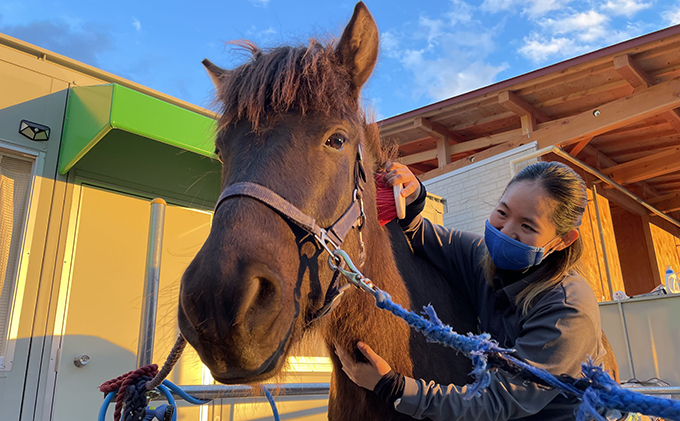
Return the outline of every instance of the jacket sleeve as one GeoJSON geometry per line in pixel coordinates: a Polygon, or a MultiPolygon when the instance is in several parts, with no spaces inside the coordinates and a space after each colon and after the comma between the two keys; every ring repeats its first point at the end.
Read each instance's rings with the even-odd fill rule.
{"type": "MultiPolygon", "coordinates": [[[[404,393],[396,410],[417,419],[430,418],[434,420],[505,420],[523,417],[537,413],[558,395],[557,391],[544,389],[532,383],[524,384],[520,380],[511,378],[505,372],[493,372],[490,386],[468,401],[464,399],[466,388],[453,385],[444,386],[429,382],[407,378],[404,393]]],[[[598,354],[597,341],[599,330],[587,310],[575,308],[562,302],[561,304],[548,302],[543,305],[536,305],[529,315],[515,344],[516,356],[536,366],[543,368],[556,375],[564,373],[577,377],[580,372],[580,363],[586,360],[587,354],[594,357],[598,354]]]]}
{"type": "Polygon", "coordinates": [[[425,187],[421,185],[421,193],[417,199],[407,207],[406,217],[399,222],[405,234],[410,241],[414,253],[426,260],[449,279],[455,279],[464,281],[469,291],[474,291],[477,287],[473,284],[483,277],[481,266],[477,263],[482,258],[480,254],[484,249],[482,238],[474,234],[457,230],[453,230],[434,224],[420,215],[425,205],[426,193],[425,187]]]}

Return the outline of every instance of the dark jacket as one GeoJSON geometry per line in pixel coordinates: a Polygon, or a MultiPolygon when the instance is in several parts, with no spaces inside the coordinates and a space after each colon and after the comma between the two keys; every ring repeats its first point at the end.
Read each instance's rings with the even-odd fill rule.
{"type": "MultiPolygon", "coordinates": [[[[517,356],[556,375],[564,373],[576,377],[580,376],[581,364],[589,356],[600,364],[605,354],[601,339],[600,317],[596,299],[589,285],[577,274],[568,275],[555,286],[538,297],[528,314],[524,315],[515,304],[515,297],[529,284],[538,280],[540,276],[535,269],[523,273],[499,271],[491,284],[485,278],[481,260],[486,251],[483,238],[478,235],[437,226],[419,215],[424,206],[425,197],[424,188],[421,197],[409,206],[406,219],[399,222],[412,243],[414,252],[427,259],[452,282],[463,285],[473,303],[478,316],[479,332],[487,332],[503,347],[514,348],[517,356]]],[[[466,387],[438,385],[432,382],[407,378],[403,396],[396,406],[397,411],[418,419],[429,418],[436,420],[503,420],[514,419],[537,420],[573,420],[578,401],[574,398],[568,398],[553,390],[545,390],[532,383],[524,384],[502,372],[494,372],[489,388],[469,400],[464,400],[466,387]]]]}

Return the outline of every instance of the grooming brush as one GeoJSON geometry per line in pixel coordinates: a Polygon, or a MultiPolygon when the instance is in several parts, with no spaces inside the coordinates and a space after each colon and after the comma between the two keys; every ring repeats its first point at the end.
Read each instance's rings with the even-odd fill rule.
{"type": "Polygon", "coordinates": [[[403,185],[401,184],[396,185],[391,188],[384,182],[385,173],[377,173],[374,175],[376,186],[376,200],[378,212],[378,218],[381,226],[383,226],[395,218],[402,219],[405,217],[406,209],[405,198],[400,194],[403,189],[403,185]]]}

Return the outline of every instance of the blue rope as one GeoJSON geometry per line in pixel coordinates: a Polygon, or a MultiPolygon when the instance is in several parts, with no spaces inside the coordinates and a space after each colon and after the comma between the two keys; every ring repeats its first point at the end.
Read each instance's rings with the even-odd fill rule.
{"type": "MultiPolygon", "coordinates": [[[[147,405],[145,384],[150,378],[143,376],[139,378],[139,380],[127,387],[126,393],[125,409],[122,415],[124,421],[131,418],[140,411],[145,411],[147,405]]],[[[188,394],[182,389],[168,380],[164,380],[158,388],[165,397],[168,402],[168,404],[177,408],[175,400],[171,392],[173,392],[189,403],[196,405],[202,405],[210,402],[213,400],[202,400],[194,397],[188,394]]],[[[105,421],[106,413],[109,406],[116,395],[117,391],[107,393],[103,402],[98,415],[98,421],[105,421]]],[[[266,387],[262,385],[262,389],[271,407],[273,415],[275,421],[280,421],[280,417],[273,397],[266,387]]],[[[173,411],[172,421],[177,421],[177,411],[173,411]]]]}
{"type": "Polygon", "coordinates": [[[599,366],[595,365],[591,359],[582,365],[582,371],[587,381],[587,387],[584,391],[576,385],[582,381],[564,375],[559,378],[545,370],[526,363],[510,355],[515,350],[500,348],[489,334],[473,335],[462,335],[457,333],[449,326],[442,323],[431,304],[423,308],[428,319],[405,309],[393,302],[389,294],[375,287],[373,293],[377,307],[388,311],[404,320],[412,327],[424,335],[429,342],[435,342],[448,346],[466,354],[472,360],[473,368],[471,374],[475,380],[469,387],[465,399],[470,399],[490,383],[490,368],[489,357],[494,356],[494,360],[506,363],[498,366],[505,369],[505,365],[514,366],[521,370],[518,374],[537,379],[541,383],[554,388],[565,394],[571,394],[580,398],[582,402],[577,413],[577,421],[584,421],[592,418],[598,421],[607,421],[600,414],[601,410],[610,409],[656,416],[672,420],[680,421],[680,401],[644,395],[621,387],[599,366]]]}
{"type": "Polygon", "coordinates": [[[261,387],[264,392],[266,397],[269,402],[272,409],[273,414],[274,418],[275,421],[280,421],[280,420],[277,408],[274,401],[273,397],[267,388],[263,385],[261,387]]]}

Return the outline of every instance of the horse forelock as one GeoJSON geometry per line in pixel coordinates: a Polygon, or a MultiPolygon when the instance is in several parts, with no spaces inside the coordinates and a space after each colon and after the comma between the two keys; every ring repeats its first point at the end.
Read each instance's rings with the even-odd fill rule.
{"type": "Polygon", "coordinates": [[[246,119],[256,132],[266,131],[274,120],[280,115],[293,111],[302,115],[317,113],[323,115],[354,119],[363,117],[363,112],[359,106],[348,69],[341,64],[336,54],[334,41],[323,42],[312,38],[307,46],[284,46],[263,50],[250,41],[235,41],[231,43],[251,54],[250,59],[239,67],[225,72],[221,77],[218,89],[218,98],[221,103],[220,129],[224,129],[246,119]]]}

